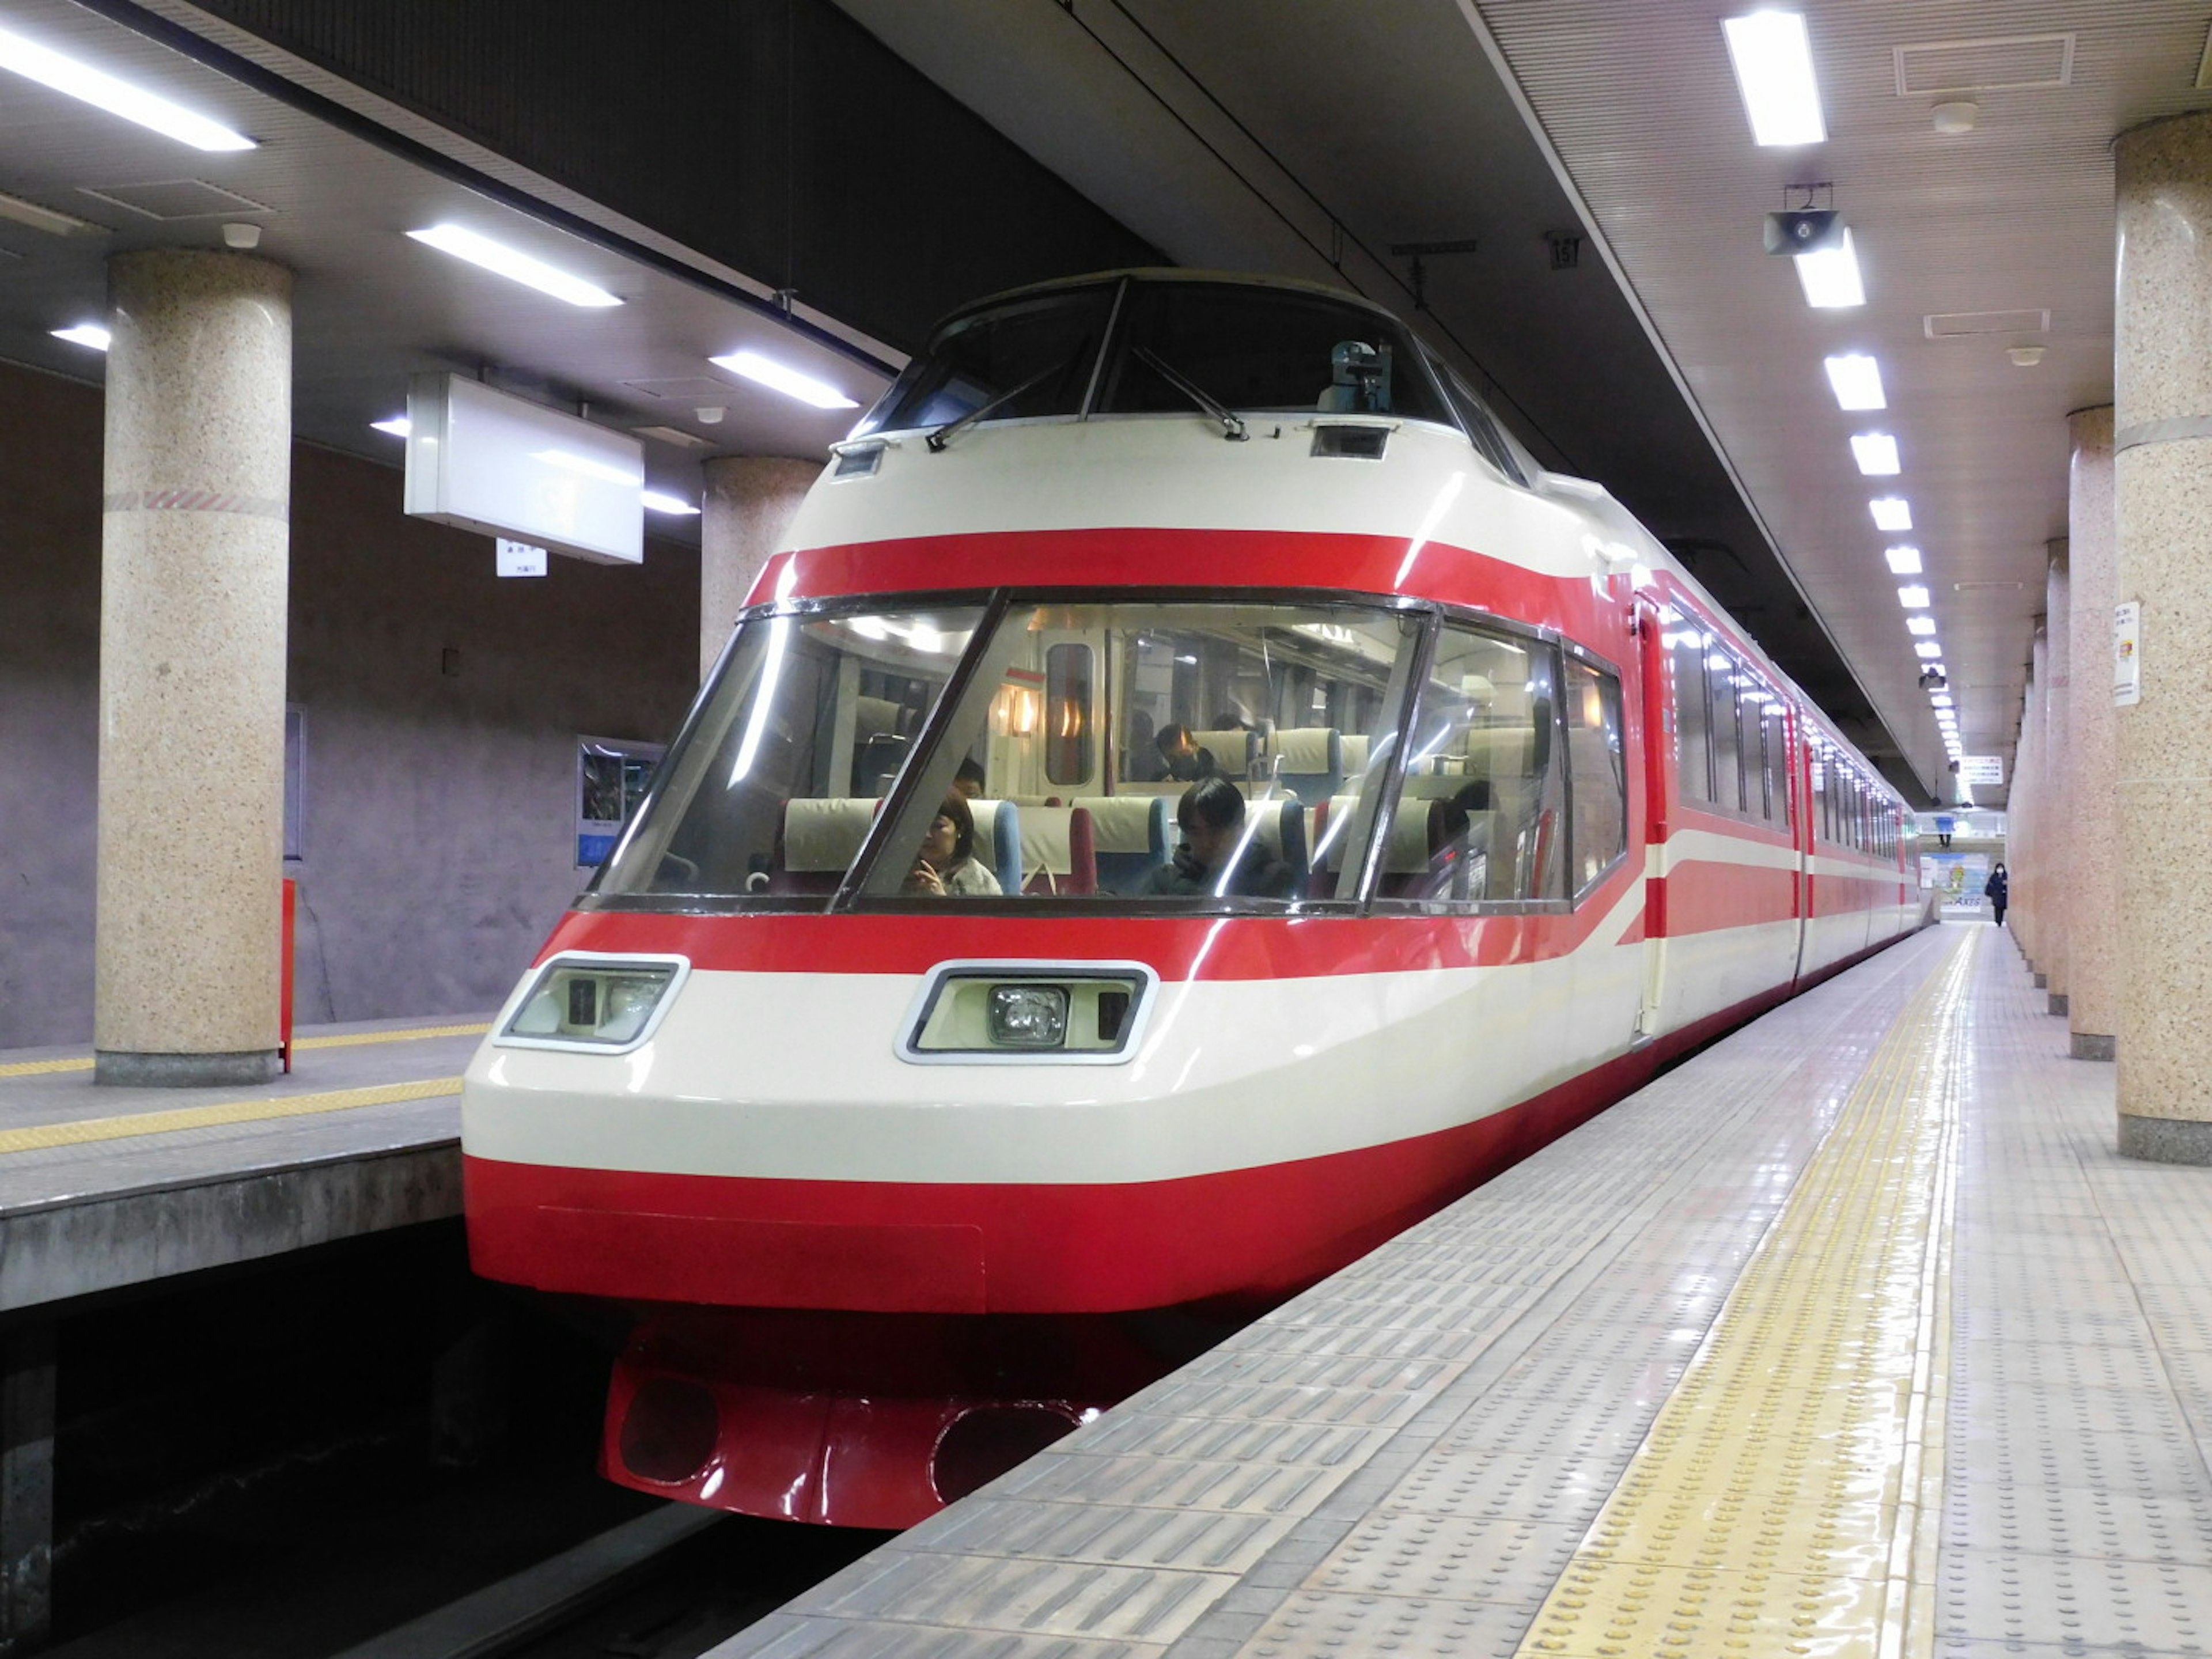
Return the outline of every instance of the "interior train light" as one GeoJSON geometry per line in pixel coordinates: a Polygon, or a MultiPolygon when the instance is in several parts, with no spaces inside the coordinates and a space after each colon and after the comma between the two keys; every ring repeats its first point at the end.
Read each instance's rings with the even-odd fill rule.
{"type": "Polygon", "coordinates": [[[411,239],[574,306],[584,307],[617,307],[624,303],[620,298],[592,283],[460,226],[445,223],[405,233],[411,239]]]}
{"type": "Polygon", "coordinates": [[[50,331],[53,337],[103,352],[110,349],[112,339],[111,331],[102,325],[87,323],[50,331]]]}
{"type": "Polygon", "coordinates": [[[0,67],[204,152],[240,151],[257,148],[256,142],[213,120],[9,31],[0,29],[0,67]]]}
{"type": "Polygon", "coordinates": [[[1840,408],[1846,411],[1874,410],[1887,408],[1878,360],[1866,354],[1843,354],[1826,357],[1823,363],[1840,408]]]}
{"type": "Polygon", "coordinates": [[[1801,145],[1824,142],[1827,136],[1803,16],[1794,13],[1765,10],[1723,20],[1724,38],[1742,100],[1757,144],[1765,147],[1801,145]]]}
{"type": "Polygon", "coordinates": [[[411,422],[406,416],[401,415],[371,423],[372,429],[404,439],[411,434],[411,422]]]}
{"type": "Polygon", "coordinates": [[[646,509],[663,514],[682,516],[698,516],[702,509],[678,497],[659,491],[646,490],[641,495],[641,504],[646,509]]]}
{"type": "Polygon", "coordinates": [[[1892,476],[1901,471],[1900,453],[1896,439],[1891,434],[1878,432],[1853,435],[1850,441],[1857,467],[1864,476],[1892,476]]]}
{"type": "Polygon", "coordinates": [[[819,409],[829,410],[857,408],[858,404],[826,383],[788,368],[750,350],[740,350],[734,353],[712,357],[709,362],[734,374],[819,409]]]}
{"type": "Polygon", "coordinates": [[[1892,574],[1901,575],[1920,574],[1923,569],[1920,549],[1906,544],[1886,549],[1885,556],[1892,574]]]}
{"type": "Polygon", "coordinates": [[[1902,497],[1876,498],[1869,502],[1869,508],[1877,528],[1886,532],[1906,531],[1912,528],[1912,519],[1909,501],[1902,497]]]}
{"type": "Polygon", "coordinates": [[[1900,586],[1897,591],[1900,606],[1909,610],[1925,610],[1930,604],[1929,590],[1923,586],[1900,586]]]}
{"type": "Polygon", "coordinates": [[[1837,247],[1794,255],[1794,263],[1807,303],[1814,308],[1849,308],[1864,304],[1865,292],[1850,232],[1846,228],[1837,247]]]}

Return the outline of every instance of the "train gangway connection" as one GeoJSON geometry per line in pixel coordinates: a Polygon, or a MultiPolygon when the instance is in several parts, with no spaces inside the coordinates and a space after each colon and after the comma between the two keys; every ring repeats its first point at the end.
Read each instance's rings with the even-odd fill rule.
{"type": "Polygon", "coordinates": [[[1295,1659],[1331,1654],[1627,1656],[2202,1653],[2212,1638],[2212,1231],[2196,1170],[2122,1160],[2112,1149],[2112,1073],[2075,1061],[2007,932],[1956,921],[1933,927],[1771,1012],[714,1650],[719,1659],[986,1653],[1008,1659],[1295,1659]]]}

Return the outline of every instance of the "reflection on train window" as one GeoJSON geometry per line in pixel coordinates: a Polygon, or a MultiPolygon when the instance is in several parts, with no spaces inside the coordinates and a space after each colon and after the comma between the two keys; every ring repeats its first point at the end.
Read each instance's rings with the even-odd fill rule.
{"type": "Polygon", "coordinates": [[[1686,621],[1666,635],[1673,669],[1680,793],[1686,801],[1710,803],[1714,799],[1709,709],[1705,690],[1705,655],[1712,637],[1686,621]]]}
{"type": "Polygon", "coordinates": [[[1389,689],[1419,621],[1369,605],[1174,601],[1015,606],[974,653],[966,694],[932,738],[931,757],[863,890],[870,898],[908,897],[932,823],[963,767],[974,781],[972,857],[988,865],[1003,897],[1177,903],[1224,900],[1275,902],[1334,895],[1341,866],[1316,866],[1313,851],[1338,801],[1357,804],[1386,768],[1396,715],[1389,689]],[[1185,794],[1206,778],[1219,823],[1179,824],[1185,794]]]}
{"type": "Polygon", "coordinates": [[[1624,855],[1626,843],[1626,795],[1620,681],[1613,674],[1571,659],[1566,665],[1565,707],[1571,811],[1571,838],[1574,892],[1578,898],[1624,855]]]}
{"type": "Polygon", "coordinates": [[[1705,660],[1709,696],[1714,804],[1729,812],[1743,811],[1742,757],[1738,716],[1741,668],[1729,653],[1717,647],[1709,649],[1705,660]]]}
{"type": "Polygon", "coordinates": [[[1553,763],[1555,659],[1552,647],[1453,624],[1442,629],[1414,715],[1401,793],[1393,805],[1374,890],[1377,899],[1472,905],[1565,897],[1566,871],[1561,809],[1564,786],[1553,763]]]}
{"type": "Polygon", "coordinates": [[[896,780],[980,620],[979,607],[822,617],[765,617],[745,620],[632,830],[593,884],[594,893],[730,896],[830,894],[860,846],[878,801],[896,780]]]}
{"type": "Polygon", "coordinates": [[[1079,413],[1109,317],[1115,288],[1109,283],[1061,290],[991,308],[951,322],[909,366],[854,433],[939,427],[988,408],[981,420],[1010,420],[1079,413]]]}
{"type": "Polygon", "coordinates": [[[1759,710],[1765,775],[1765,818],[1771,824],[1787,829],[1793,822],[1790,803],[1786,709],[1778,697],[1770,696],[1759,710]]]}

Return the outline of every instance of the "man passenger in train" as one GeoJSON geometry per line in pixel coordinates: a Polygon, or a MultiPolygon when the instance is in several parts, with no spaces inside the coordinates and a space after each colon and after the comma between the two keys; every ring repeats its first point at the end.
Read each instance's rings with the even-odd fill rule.
{"type": "Polygon", "coordinates": [[[1185,726],[1172,723],[1160,728],[1154,742],[1166,769],[1165,778],[1170,781],[1188,782],[1219,775],[1220,768],[1212,750],[1196,746],[1185,726]]]}
{"type": "Polygon", "coordinates": [[[1184,838],[1170,863],[1152,869],[1137,888],[1135,896],[1242,896],[1286,898],[1291,896],[1295,879],[1291,869],[1255,837],[1243,845],[1246,805],[1242,793],[1224,778],[1211,775],[1193,784],[1180,799],[1176,818],[1184,838]]]}
{"type": "Polygon", "coordinates": [[[972,757],[963,759],[953,780],[952,790],[965,800],[972,801],[985,793],[986,777],[983,768],[972,757]]]}
{"type": "Polygon", "coordinates": [[[999,896],[1003,890],[993,872],[972,856],[975,827],[966,798],[956,789],[945,796],[922,842],[920,852],[901,890],[904,895],[937,896],[999,896]]]}

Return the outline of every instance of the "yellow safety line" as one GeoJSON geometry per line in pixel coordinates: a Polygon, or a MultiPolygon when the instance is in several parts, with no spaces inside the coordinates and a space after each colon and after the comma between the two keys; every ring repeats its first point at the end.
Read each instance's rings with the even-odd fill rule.
{"type": "MultiPolygon", "coordinates": [[[[489,1030],[488,1024],[480,1023],[337,1035],[296,1039],[293,1046],[297,1050],[315,1050],[410,1040],[482,1035],[489,1030]]],[[[95,1061],[90,1054],[0,1065],[0,1078],[50,1074],[92,1069],[95,1061]]]]}
{"type": "Polygon", "coordinates": [[[0,1154],[31,1151],[218,1126],[330,1113],[368,1106],[459,1094],[462,1079],[450,1077],[313,1094],[250,1098],[191,1108],[83,1120],[0,1131],[0,1154]]]}
{"type": "Polygon", "coordinates": [[[1646,1656],[1820,1656],[1821,1659],[1905,1659],[1932,1651],[1948,1336],[1948,1255],[1963,1053],[1961,1015],[1980,932],[1962,928],[1962,939],[1894,1021],[1630,1466],[1525,1636],[1519,1653],[1588,1659],[1646,1659],[1646,1656]]]}

